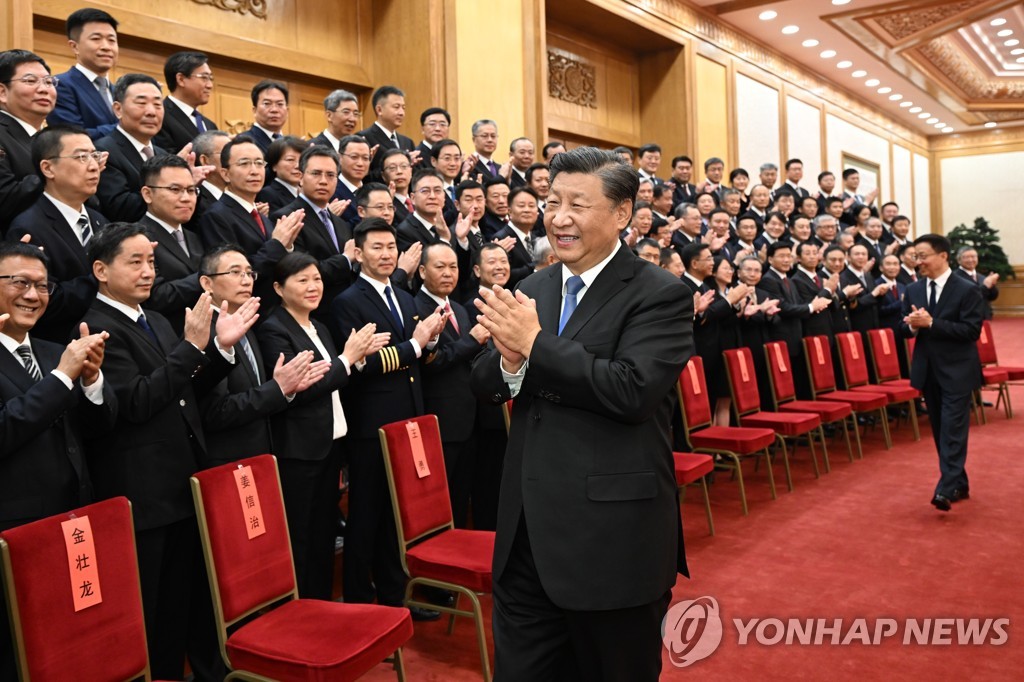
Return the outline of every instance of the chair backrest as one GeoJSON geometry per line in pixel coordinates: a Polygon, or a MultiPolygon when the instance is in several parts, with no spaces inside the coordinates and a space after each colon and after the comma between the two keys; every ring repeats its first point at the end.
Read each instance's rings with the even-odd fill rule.
{"type": "Polygon", "coordinates": [[[980,335],[976,343],[980,359],[981,364],[985,365],[996,364],[998,363],[996,351],[989,321],[985,319],[982,324],[980,335]]]}
{"type": "Polygon", "coordinates": [[[441,439],[437,417],[431,414],[385,425],[379,429],[381,443],[403,559],[405,549],[419,539],[445,529],[454,527],[441,439]]]}
{"type": "Polygon", "coordinates": [[[868,330],[868,339],[871,349],[871,356],[877,378],[879,382],[901,379],[900,369],[894,332],[891,328],[886,328],[872,329],[868,330]]]}
{"type": "Polygon", "coordinates": [[[198,472],[190,478],[216,616],[223,645],[227,627],[272,603],[285,598],[298,598],[290,540],[276,459],[271,455],[260,455],[198,472]]]}
{"type": "Polygon", "coordinates": [[[916,346],[916,337],[909,337],[904,339],[904,346],[906,354],[908,368],[912,365],[915,346],[916,346]]]}
{"type": "Polygon", "coordinates": [[[765,344],[764,350],[769,372],[770,389],[772,393],[773,400],[776,405],[791,401],[796,398],[795,385],[793,377],[793,370],[788,353],[788,347],[785,341],[775,341],[765,344]]]}
{"type": "Polygon", "coordinates": [[[858,332],[836,333],[836,342],[839,352],[840,361],[846,385],[850,387],[862,385],[869,383],[868,368],[864,350],[862,335],[858,332]]]}
{"type": "Polygon", "coordinates": [[[807,337],[803,339],[806,360],[813,394],[829,392],[836,389],[836,379],[831,356],[831,349],[828,337],[823,335],[807,337]]]}
{"type": "Polygon", "coordinates": [[[684,429],[689,432],[711,424],[712,416],[705,378],[702,358],[694,354],[681,372],[677,387],[684,429]]]}
{"type": "Polygon", "coordinates": [[[751,351],[745,347],[722,351],[732,396],[732,403],[738,417],[760,410],[760,398],[757,383],[757,379],[751,351]]]}
{"type": "Polygon", "coordinates": [[[126,680],[149,676],[146,638],[130,502],[125,497],[118,497],[4,531],[0,537],[7,602],[11,614],[21,679],[30,679],[35,682],[80,679],[126,680]]]}

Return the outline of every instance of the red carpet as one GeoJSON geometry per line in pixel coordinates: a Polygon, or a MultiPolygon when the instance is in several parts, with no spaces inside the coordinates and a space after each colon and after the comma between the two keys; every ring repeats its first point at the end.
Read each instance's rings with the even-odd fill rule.
{"type": "MultiPolygon", "coordinates": [[[[794,493],[785,492],[781,465],[776,468],[780,499],[771,501],[763,472],[746,476],[750,516],[742,517],[736,484],[720,473],[710,491],[717,535],[708,537],[699,489],[690,489],[682,507],[691,580],[680,578],[673,592],[673,603],[708,595],[718,601],[724,628],[721,645],[711,655],[687,668],[674,667],[665,653],[662,679],[793,680],[936,679],[1019,679],[1024,665],[1024,651],[1017,628],[1024,625],[1022,501],[1024,496],[1024,387],[1010,388],[1017,412],[1012,420],[989,407],[987,426],[972,426],[968,462],[972,497],[944,515],[929,504],[939,472],[927,420],[922,420],[922,440],[914,443],[909,424],[893,430],[893,450],[885,451],[880,430],[864,438],[865,459],[849,463],[841,441],[829,442],[833,470],[815,481],[804,447],[793,460],[794,493]],[[855,619],[865,619],[870,637],[878,620],[893,619],[898,631],[878,644],[831,644],[831,634],[825,634],[824,644],[758,644],[752,628],[747,645],[740,645],[735,618],[746,624],[753,619],[841,620],[840,641],[855,625],[855,619]],[[983,645],[958,644],[957,625],[951,627],[951,644],[903,644],[907,619],[942,619],[1009,618],[1006,642],[998,646],[998,631],[991,632],[983,645]]],[[[461,620],[450,638],[442,622],[419,624],[405,652],[409,680],[480,680],[479,660],[471,622],[461,620]]],[[[1002,363],[1024,366],[1024,320],[998,320],[993,332],[1002,363]]],[[[382,665],[366,679],[393,680],[394,674],[382,665]]],[[[761,629],[771,639],[774,626],[761,629]]],[[[490,618],[490,598],[483,601],[490,618]]]]}

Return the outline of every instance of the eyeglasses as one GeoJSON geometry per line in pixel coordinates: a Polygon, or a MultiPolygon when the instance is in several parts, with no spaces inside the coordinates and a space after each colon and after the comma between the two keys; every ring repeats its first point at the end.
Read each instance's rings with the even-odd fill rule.
{"type": "Polygon", "coordinates": [[[34,287],[39,295],[50,295],[55,291],[56,283],[47,281],[32,281],[24,277],[13,275],[0,275],[0,279],[5,279],[9,280],[9,286],[20,294],[27,292],[30,287],[34,287]]]}
{"type": "Polygon", "coordinates": [[[231,165],[241,168],[247,168],[251,167],[262,168],[267,165],[265,160],[261,159],[242,159],[231,165]]]}
{"type": "Polygon", "coordinates": [[[59,155],[47,158],[46,160],[67,159],[73,159],[86,166],[91,161],[101,164],[105,161],[108,156],[108,152],[104,151],[95,151],[91,152],[81,152],[69,155],[59,155]]]}
{"type": "Polygon", "coordinates": [[[395,210],[394,205],[389,203],[380,203],[382,204],[368,205],[366,209],[385,213],[389,212],[393,213],[395,210]]]}
{"type": "Polygon", "coordinates": [[[250,278],[254,283],[258,277],[258,273],[251,269],[232,268],[228,271],[216,273],[206,273],[207,277],[223,276],[228,275],[239,280],[242,280],[247,277],[250,278]]]}
{"type": "Polygon", "coordinates": [[[457,155],[443,155],[437,158],[439,161],[445,163],[462,161],[462,157],[461,153],[457,155]]]}
{"type": "Polygon", "coordinates": [[[444,187],[425,187],[416,190],[415,193],[419,194],[423,196],[438,195],[444,195],[444,187]]]}
{"type": "Polygon", "coordinates": [[[404,171],[411,169],[411,164],[407,163],[403,163],[399,164],[393,164],[383,167],[384,172],[393,173],[400,170],[404,171]]]}
{"type": "Polygon", "coordinates": [[[194,74],[187,77],[191,78],[195,78],[203,81],[209,84],[213,84],[215,80],[213,74],[207,74],[203,73],[201,74],[194,74]]]}
{"type": "Polygon", "coordinates": [[[12,83],[16,81],[21,82],[28,86],[33,88],[38,86],[41,82],[45,86],[51,88],[56,88],[60,79],[55,76],[51,76],[41,77],[33,75],[27,75],[20,78],[8,80],[7,83],[12,83]]]}
{"type": "Polygon", "coordinates": [[[340,114],[338,115],[347,116],[358,117],[361,115],[361,111],[357,109],[337,109],[330,113],[340,114]]]}
{"type": "Polygon", "coordinates": [[[316,179],[324,178],[329,181],[336,180],[339,175],[335,172],[314,170],[312,171],[307,171],[306,174],[316,179]]]}
{"type": "Polygon", "coordinates": [[[158,186],[146,185],[151,189],[161,189],[166,190],[179,197],[183,195],[194,196],[198,195],[198,188],[194,186],[180,186],[176,185],[168,186],[158,186]]]}
{"type": "Polygon", "coordinates": [[[341,155],[353,161],[358,161],[369,162],[371,157],[367,154],[346,153],[341,155]]]}

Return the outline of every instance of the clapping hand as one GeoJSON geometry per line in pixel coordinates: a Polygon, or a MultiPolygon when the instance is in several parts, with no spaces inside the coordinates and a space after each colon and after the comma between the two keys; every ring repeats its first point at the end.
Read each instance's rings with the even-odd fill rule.
{"type": "Polygon", "coordinates": [[[249,330],[259,317],[258,312],[260,301],[260,297],[250,297],[233,313],[229,313],[227,301],[222,302],[215,328],[215,335],[220,346],[225,349],[233,348],[249,330]]]}

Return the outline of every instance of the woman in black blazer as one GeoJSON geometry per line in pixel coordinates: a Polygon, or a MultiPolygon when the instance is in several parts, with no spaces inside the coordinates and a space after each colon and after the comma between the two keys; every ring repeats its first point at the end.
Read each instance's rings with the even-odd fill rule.
{"type": "Polygon", "coordinates": [[[337,353],[327,327],[309,316],[319,306],[323,293],[323,283],[316,260],[307,253],[293,252],[280,260],[274,270],[274,288],[282,303],[258,328],[258,339],[265,360],[273,365],[281,353],[288,360],[301,351],[313,351],[317,361],[330,362],[331,368],[321,380],[306,390],[295,395],[287,409],[273,417],[271,424],[292,545],[300,598],[332,599],[334,535],[342,460],[342,438],[348,430],[338,391],[348,384],[350,371],[368,354],[374,353],[388,343],[389,334],[375,334],[375,325],[369,324],[351,334],[341,354],[337,353]]]}

